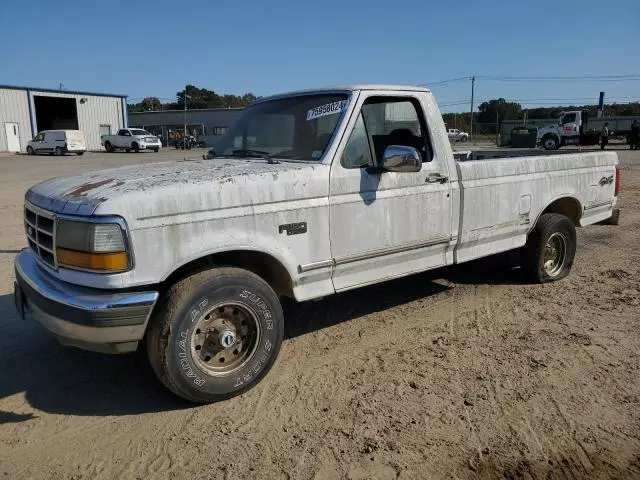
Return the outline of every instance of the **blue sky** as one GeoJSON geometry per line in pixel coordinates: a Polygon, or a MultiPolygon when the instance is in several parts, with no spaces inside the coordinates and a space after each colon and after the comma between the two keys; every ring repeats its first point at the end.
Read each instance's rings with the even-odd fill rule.
{"type": "MultiPolygon", "coordinates": [[[[390,83],[421,84],[474,75],[497,76],[563,76],[640,74],[640,0],[599,1],[587,0],[544,1],[460,0],[335,1],[309,2],[290,0],[252,1],[119,1],[39,0],[3,3],[0,15],[0,42],[5,46],[0,63],[0,83],[57,88],[61,82],[69,89],[126,94],[133,99],[154,95],[168,102],[187,82],[223,93],[267,95],[289,90],[336,83],[390,83]]],[[[595,102],[599,90],[605,90],[608,99],[622,103],[640,99],[640,80],[627,81],[501,82],[478,79],[475,96],[480,101],[501,96],[510,99],[533,100],[527,104],[552,103],[554,99],[576,99],[575,103],[595,102]]],[[[471,82],[461,81],[432,87],[441,105],[469,99],[471,82]]],[[[443,107],[446,112],[468,110],[468,104],[443,107]]]]}

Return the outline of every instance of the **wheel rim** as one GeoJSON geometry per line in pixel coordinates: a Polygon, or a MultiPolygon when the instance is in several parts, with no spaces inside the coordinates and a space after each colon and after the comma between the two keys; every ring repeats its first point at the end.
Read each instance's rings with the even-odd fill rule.
{"type": "Polygon", "coordinates": [[[547,139],[545,143],[546,148],[549,149],[553,149],[555,146],[555,141],[552,139],[547,139]]]}
{"type": "Polygon", "coordinates": [[[550,236],[546,243],[543,258],[543,267],[547,275],[551,277],[557,276],[562,270],[566,261],[567,241],[564,235],[558,232],[556,232],[550,236]]]}
{"type": "Polygon", "coordinates": [[[225,302],[217,305],[207,311],[203,312],[195,323],[191,337],[191,354],[194,361],[203,372],[212,376],[225,376],[230,375],[240,369],[253,357],[261,337],[260,325],[256,316],[246,306],[233,302],[225,302]]]}

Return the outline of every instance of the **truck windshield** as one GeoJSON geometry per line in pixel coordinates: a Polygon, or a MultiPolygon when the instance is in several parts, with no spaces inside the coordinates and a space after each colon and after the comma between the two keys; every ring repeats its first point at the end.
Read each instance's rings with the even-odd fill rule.
{"type": "Polygon", "coordinates": [[[139,135],[137,136],[144,135],[151,135],[150,133],[144,130],[140,129],[131,129],[130,131],[132,135],[139,135]]]}
{"type": "Polygon", "coordinates": [[[216,151],[219,156],[245,156],[246,151],[256,151],[263,152],[276,159],[311,161],[320,161],[339,122],[348,104],[348,96],[344,94],[310,94],[276,99],[258,103],[248,107],[235,125],[219,142],[216,151]]]}

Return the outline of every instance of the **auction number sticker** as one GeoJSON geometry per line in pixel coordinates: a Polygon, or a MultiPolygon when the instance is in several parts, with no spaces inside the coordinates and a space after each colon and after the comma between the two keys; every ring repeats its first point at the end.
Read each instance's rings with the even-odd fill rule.
{"type": "Polygon", "coordinates": [[[307,114],[307,121],[309,121],[320,117],[334,114],[339,113],[346,109],[348,102],[347,100],[342,100],[315,107],[309,110],[307,114]]]}

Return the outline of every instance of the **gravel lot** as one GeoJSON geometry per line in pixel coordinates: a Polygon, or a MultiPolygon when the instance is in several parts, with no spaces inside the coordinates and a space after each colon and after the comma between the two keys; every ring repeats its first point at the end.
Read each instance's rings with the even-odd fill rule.
{"type": "MultiPolygon", "coordinates": [[[[86,154],[82,157],[34,157],[0,154],[0,207],[4,224],[0,235],[0,478],[85,479],[139,478],[314,479],[503,478],[640,478],[640,152],[622,151],[621,226],[594,226],[579,230],[577,259],[571,276],[556,284],[540,285],[524,284],[516,271],[503,269],[500,257],[420,275],[310,303],[286,305],[287,335],[277,365],[260,385],[242,396],[216,405],[193,407],[174,398],[156,381],[142,353],[113,357],[60,347],[39,325],[19,320],[13,306],[13,256],[25,243],[22,224],[22,198],[27,187],[46,178],[126,164],[184,158],[185,152],[168,149],[159,153],[86,154]]],[[[196,149],[185,154],[193,159],[205,151],[196,149]]]]}

